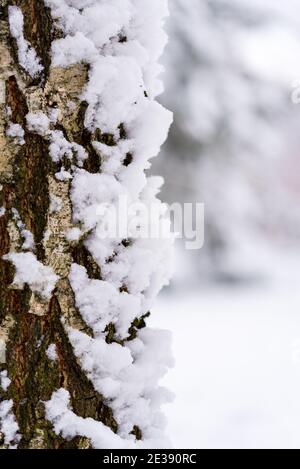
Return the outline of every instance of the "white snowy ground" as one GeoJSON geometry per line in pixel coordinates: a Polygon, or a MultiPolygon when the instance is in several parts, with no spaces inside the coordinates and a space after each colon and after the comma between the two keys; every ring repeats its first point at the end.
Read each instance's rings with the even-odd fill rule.
{"type": "Polygon", "coordinates": [[[211,287],[195,290],[184,290],[179,293],[162,295],[157,305],[154,317],[155,326],[172,329],[174,337],[174,350],[176,365],[163,383],[177,395],[175,402],[165,408],[169,422],[169,432],[175,448],[300,448],[300,255],[287,259],[279,258],[274,261],[274,273],[269,282],[250,287],[211,287]]]}

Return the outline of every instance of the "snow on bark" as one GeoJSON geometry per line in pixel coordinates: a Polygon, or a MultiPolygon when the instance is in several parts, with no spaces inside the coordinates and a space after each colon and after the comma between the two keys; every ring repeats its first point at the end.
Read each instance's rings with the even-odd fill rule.
{"type": "Polygon", "coordinates": [[[78,416],[71,410],[69,392],[62,388],[54,393],[50,401],[46,403],[46,415],[49,420],[53,422],[56,433],[61,434],[66,438],[71,439],[78,435],[87,436],[91,441],[94,448],[99,449],[103,448],[108,449],[134,448],[134,443],[130,442],[126,443],[117,435],[111,432],[111,430],[100,422],[90,419],[85,419],[78,416]]]}
{"type": "Polygon", "coordinates": [[[8,373],[7,370],[3,370],[5,371],[0,372],[0,385],[5,392],[6,392],[11,383],[11,381],[8,377],[8,373]]]}
{"type": "Polygon", "coordinates": [[[26,228],[20,217],[19,213],[16,209],[12,209],[12,212],[13,218],[20,233],[23,240],[22,249],[25,250],[34,250],[35,248],[35,244],[33,234],[28,230],[26,228]]]}
{"type": "Polygon", "coordinates": [[[53,422],[55,431],[61,434],[66,438],[72,439],[77,435],[85,436],[89,438],[96,449],[126,449],[163,448],[163,440],[149,440],[145,443],[141,441],[126,441],[119,436],[111,432],[103,423],[90,419],[86,419],[79,417],[71,410],[69,393],[62,388],[53,394],[51,401],[46,403],[46,417],[53,422]]]}
{"type": "MultiPolygon", "coordinates": [[[[157,62],[166,42],[166,36],[163,30],[163,20],[167,13],[167,0],[114,0],[107,1],[79,0],[45,0],[65,37],[52,42],[52,67],[66,67],[79,62],[89,64],[89,78],[81,99],[87,103],[84,125],[94,137],[92,145],[102,162],[101,173],[93,174],[77,165],[72,167],[71,172],[62,170],[57,179],[72,178],[71,191],[74,223],[79,224],[85,235],[85,246],[93,256],[101,271],[101,279],[90,279],[85,267],[73,263],[69,277],[75,296],[77,306],[85,322],[92,330],[92,336],[65,325],[76,355],[96,390],[103,395],[113,411],[118,425],[118,436],[98,422],[91,419],[81,419],[70,410],[68,394],[63,389],[56,392],[46,405],[48,418],[52,421],[57,432],[69,437],[79,435],[89,437],[96,448],[132,446],[135,439],[142,439],[144,445],[161,447],[168,444],[164,436],[164,419],[160,411],[161,404],[170,398],[170,393],[158,387],[158,382],[172,363],[169,333],[149,329],[139,330],[160,289],[167,284],[171,273],[171,241],[162,239],[141,239],[133,236],[126,242],[120,237],[103,239],[103,218],[98,209],[105,203],[116,205],[120,196],[125,196],[130,203],[156,204],[161,213],[160,220],[161,227],[168,226],[169,220],[165,218],[163,206],[156,197],[158,186],[157,181],[146,177],[145,170],[150,167],[149,160],[157,155],[167,135],[173,116],[154,100],[163,88],[157,75],[162,71],[157,62]],[[132,326],[136,319],[137,327],[132,326]]],[[[57,133],[51,135],[50,151],[54,162],[73,152],[72,142],[64,146],[64,136],[57,133]]],[[[31,117],[28,124],[34,125],[31,117]]]]}
{"type": "Polygon", "coordinates": [[[0,231],[2,242],[0,248],[0,271],[4,281],[0,286],[0,378],[0,440],[5,447],[36,448],[127,447],[165,447],[169,444],[164,433],[165,422],[160,407],[172,396],[157,384],[172,362],[169,333],[145,327],[155,297],[168,282],[172,271],[172,242],[167,238],[139,237],[139,227],[150,228],[151,220],[143,220],[136,209],[128,214],[129,233],[105,237],[105,226],[113,217],[121,198],[126,200],[125,209],[141,203],[156,210],[160,232],[167,233],[171,227],[165,207],[157,197],[162,182],[160,178],[147,178],[146,172],[167,136],[172,117],[155,99],[162,90],[158,60],[166,42],[163,26],[167,11],[167,0],[33,0],[23,2],[14,0],[6,4],[7,14],[1,19],[0,50],[5,65],[0,73],[0,231]]]}
{"type": "Polygon", "coordinates": [[[7,400],[0,403],[0,431],[4,436],[4,444],[8,446],[10,449],[14,449],[20,440],[20,435],[18,434],[19,428],[12,410],[13,408],[13,400],[7,400]]]}
{"type": "Polygon", "coordinates": [[[13,139],[16,143],[16,144],[23,145],[25,144],[24,136],[25,134],[24,129],[18,124],[16,124],[10,123],[7,129],[6,134],[9,137],[13,139]]]}
{"type": "Polygon", "coordinates": [[[43,68],[37,55],[36,52],[30,45],[24,36],[24,21],[23,14],[20,8],[16,6],[9,6],[9,20],[11,35],[16,41],[18,49],[18,56],[20,65],[24,68],[29,75],[33,78],[37,76],[42,72],[43,68]]]}
{"type": "Polygon", "coordinates": [[[49,300],[54,289],[58,278],[50,267],[44,265],[36,259],[35,254],[27,252],[29,253],[11,253],[3,256],[3,259],[12,262],[17,270],[13,282],[13,286],[22,289],[26,283],[34,293],[38,293],[43,298],[49,300]]]}
{"type": "Polygon", "coordinates": [[[50,344],[50,345],[46,351],[47,356],[50,360],[54,362],[56,361],[58,357],[57,358],[57,353],[55,344],[50,344]]]}
{"type": "Polygon", "coordinates": [[[74,142],[69,142],[65,137],[62,131],[58,130],[50,130],[51,124],[56,124],[56,118],[53,119],[53,109],[49,109],[49,116],[40,111],[33,113],[28,113],[26,117],[27,129],[31,132],[43,137],[49,141],[49,153],[54,163],[58,163],[65,157],[71,161],[75,155],[78,166],[81,166],[88,156],[84,148],[80,145],[74,142]]]}

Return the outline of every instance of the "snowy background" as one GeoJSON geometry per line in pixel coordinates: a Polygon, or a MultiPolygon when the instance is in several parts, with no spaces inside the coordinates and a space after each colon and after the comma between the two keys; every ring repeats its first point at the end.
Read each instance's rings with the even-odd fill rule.
{"type": "Polygon", "coordinates": [[[300,0],[281,2],[274,0],[171,0],[171,17],[168,24],[170,42],[164,57],[166,91],[160,101],[175,113],[175,122],[162,155],[153,166],[153,172],[163,174],[166,182],[162,197],[169,202],[204,202],[206,209],[206,239],[204,248],[198,252],[185,250],[183,244],[177,241],[175,278],[171,286],[159,299],[151,323],[173,331],[176,366],[168,375],[164,383],[176,394],[176,400],[167,407],[170,434],[175,448],[300,448],[300,268],[300,184],[299,180],[300,118],[299,90],[300,82],[300,0]]]}

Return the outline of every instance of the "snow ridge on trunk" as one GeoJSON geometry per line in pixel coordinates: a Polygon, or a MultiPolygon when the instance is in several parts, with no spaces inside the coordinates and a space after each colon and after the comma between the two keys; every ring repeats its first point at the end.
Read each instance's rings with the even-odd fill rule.
{"type": "MultiPolygon", "coordinates": [[[[97,215],[98,203],[117,203],[117,197],[124,194],[133,202],[141,201],[144,197],[144,190],[153,183],[146,178],[144,171],[149,167],[149,158],[155,156],[166,137],[171,121],[170,113],[160,106],[154,99],[159,88],[156,76],[156,62],[165,39],[161,29],[161,17],[166,14],[166,2],[156,1],[66,1],[46,0],[66,37],[53,42],[52,50],[52,62],[54,66],[64,67],[80,62],[86,62],[90,65],[89,79],[82,97],[88,103],[85,119],[85,127],[91,132],[99,132],[110,135],[113,145],[92,141],[95,150],[106,164],[97,175],[81,169],[74,169],[72,187],[73,218],[82,227],[82,234],[92,230],[85,242],[87,247],[99,265],[102,275],[101,280],[89,279],[85,268],[76,264],[72,265],[70,278],[77,305],[84,319],[94,332],[92,337],[70,328],[68,332],[70,340],[83,368],[97,389],[110,403],[119,428],[117,433],[125,439],[134,438],[134,429],[138,427],[145,440],[154,440],[154,446],[163,444],[161,432],[161,417],[158,411],[160,402],[164,397],[163,390],[156,390],[155,383],[164,373],[170,362],[167,349],[160,345],[170,341],[165,333],[144,330],[133,340],[128,340],[130,336],[129,330],[134,319],[147,314],[154,296],[167,281],[169,274],[168,265],[162,269],[169,254],[169,243],[160,245],[152,240],[131,239],[127,247],[120,238],[105,240],[101,239],[101,220],[97,215]],[[107,328],[111,324],[115,332],[111,344],[107,344],[107,328]],[[129,152],[133,155],[130,165],[124,166],[124,159],[129,152]],[[158,286],[153,293],[153,284],[158,286]],[[151,42],[148,35],[151,29],[151,42]]],[[[57,425],[62,417],[58,415],[53,419],[57,425]]],[[[52,409],[51,402],[47,404],[49,417],[52,409]]],[[[70,432],[73,432],[70,418],[70,432]]]]}

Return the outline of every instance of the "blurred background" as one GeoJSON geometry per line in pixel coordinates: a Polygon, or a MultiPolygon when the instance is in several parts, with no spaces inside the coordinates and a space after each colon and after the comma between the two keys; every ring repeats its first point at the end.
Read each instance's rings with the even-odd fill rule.
{"type": "Polygon", "coordinates": [[[176,393],[176,400],[168,408],[169,432],[176,448],[300,448],[300,120],[300,0],[170,0],[169,43],[163,61],[165,69],[165,90],[160,102],[174,112],[174,125],[161,155],[153,164],[152,173],[164,175],[165,183],[161,198],[167,202],[201,202],[205,204],[205,246],[199,251],[187,251],[183,242],[176,241],[175,279],[159,300],[152,320],[154,325],[172,330],[174,337],[174,353],[177,364],[164,383],[176,393]]]}

